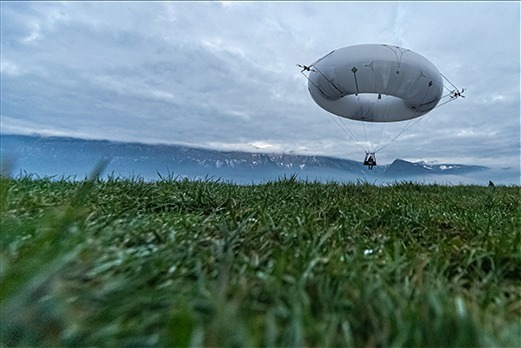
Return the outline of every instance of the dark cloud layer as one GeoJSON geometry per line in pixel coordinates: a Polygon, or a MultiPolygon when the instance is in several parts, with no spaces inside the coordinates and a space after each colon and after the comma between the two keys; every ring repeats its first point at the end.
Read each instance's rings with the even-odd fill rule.
{"type": "MultiPolygon", "coordinates": [[[[354,158],[360,157],[360,150],[327,113],[314,104],[307,91],[306,79],[300,74],[297,63],[308,64],[334,49],[359,43],[389,43],[409,48],[427,57],[458,87],[467,87],[466,97],[436,109],[418,122],[406,133],[379,154],[384,162],[400,157],[405,159],[471,163],[499,166],[520,159],[520,59],[520,4],[513,2],[399,2],[237,2],[1,2],[2,133],[38,133],[153,143],[177,143],[218,148],[308,153],[354,158]]],[[[384,126],[388,141],[404,127],[399,124],[384,126]]],[[[364,134],[360,123],[345,121],[345,125],[356,134],[364,134]]]]}

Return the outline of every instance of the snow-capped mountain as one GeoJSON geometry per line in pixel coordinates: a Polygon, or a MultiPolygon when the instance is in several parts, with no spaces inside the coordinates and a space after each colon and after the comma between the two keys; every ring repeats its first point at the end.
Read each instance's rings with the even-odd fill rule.
{"type": "Polygon", "coordinates": [[[42,177],[51,176],[58,178],[85,179],[104,158],[107,164],[103,172],[104,176],[141,178],[145,180],[155,180],[167,177],[207,178],[244,184],[258,183],[294,175],[303,180],[316,181],[367,181],[373,183],[381,183],[405,180],[424,182],[488,184],[488,180],[495,180],[509,184],[519,184],[519,173],[514,170],[492,170],[486,167],[454,164],[431,164],[424,162],[412,163],[398,158],[391,165],[377,166],[371,171],[360,162],[330,157],[289,154],[255,153],[233,151],[227,152],[176,145],[152,145],[69,138],[13,135],[1,135],[2,171],[7,172],[14,176],[26,173],[42,177]]]}
{"type": "Polygon", "coordinates": [[[385,173],[387,176],[420,175],[430,175],[434,174],[447,175],[460,175],[488,169],[486,166],[471,165],[449,164],[436,164],[428,163],[423,161],[414,163],[399,159],[397,159],[386,169],[385,173]]]}

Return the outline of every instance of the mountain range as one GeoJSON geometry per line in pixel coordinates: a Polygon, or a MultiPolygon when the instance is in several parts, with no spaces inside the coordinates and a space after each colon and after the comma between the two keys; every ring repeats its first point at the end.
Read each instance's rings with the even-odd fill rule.
{"type": "Polygon", "coordinates": [[[103,140],[91,140],[63,137],[49,137],[34,135],[7,135],[1,134],[2,171],[11,175],[32,174],[43,177],[83,179],[89,175],[101,161],[106,161],[104,176],[141,178],[150,181],[166,177],[217,180],[242,184],[258,183],[296,175],[299,179],[313,181],[366,181],[372,183],[381,183],[401,181],[412,181],[424,183],[461,184],[488,184],[489,180],[505,184],[519,184],[519,172],[512,168],[494,169],[477,165],[415,163],[397,159],[389,165],[380,165],[369,171],[361,162],[331,157],[289,154],[239,152],[235,151],[221,151],[177,145],[150,144],[115,142],[103,140]]]}

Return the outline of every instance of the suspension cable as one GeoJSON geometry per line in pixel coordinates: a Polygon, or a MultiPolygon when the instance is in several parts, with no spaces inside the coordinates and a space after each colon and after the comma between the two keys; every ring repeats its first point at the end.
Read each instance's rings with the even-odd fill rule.
{"type": "Polygon", "coordinates": [[[453,88],[457,91],[459,91],[459,89],[444,75],[440,72],[440,74],[453,88]]]}
{"type": "Polygon", "coordinates": [[[313,68],[320,73],[320,75],[326,79],[326,81],[336,89],[339,93],[339,97],[342,97],[343,95],[342,91],[326,76],[315,66],[313,68]]]}
{"type": "Polygon", "coordinates": [[[386,122],[381,122],[384,123],[380,126],[380,130],[378,138],[375,144],[375,152],[378,147],[381,141],[384,131],[386,124],[386,122]]]}
{"type": "MultiPolygon", "coordinates": [[[[371,149],[370,142],[370,134],[368,136],[368,132],[367,128],[370,128],[367,126],[366,128],[366,122],[362,122],[362,124],[364,135],[364,141],[366,145],[365,147],[369,153],[371,149]]],[[[370,132],[370,130],[368,131],[370,132]]]]}
{"type": "MultiPolygon", "coordinates": [[[[444,75],[440,71],[440,75],[454,88],[451,91],[444,83],[443,87],[449,91],[449,93],[441,97],[440,101],[445,98],[449,97],[449,99],[438,105],[435,107],[437,108],[446,104],[458,98],[461,94],[460,90],[444,75]]],[[[409,123],[413,120],[409,120],[402,130],[388,143],[377,149],[375,153],[383,149],[395,141],[395,140],[421,120],[425,115],[419,117],[411,124],[409,123]]]]}
{"type": "Polygon", "coordinates": [[[375,153],[380,151],[391,144],[399,137],[408,130],[412,127],[424,117],[424,115],[423,115],[419,117],[411,124],[412,119],[408,121],[404,127],[391,141],[386,144],[383,145],[379,148],[375,150],[375,153]]]}
{"type": "Polygon", "coordinates": [[[339,116],[334,115],[330,113],[327,113],[333,120],[344,133],[353,140],[356,145],[363,151],[367,151],[360,145],[360,141],[358,139],[352,132],[343,122],[341,117],[339,116]]]}
{"type": "Polygon", "coordinates": [[[453,89],[449,89],[445,84],[443,86],[449,93],[440,98],[440,101],[445,98],[447,97],[451,98],[446,101],[442,103],[437,105],[436,107],[439,107],[444,105],[456,99],[461,96],[461,97],[465,97],[461,95],[465,89],[463,88],[461,92],[448,78],[440,72],[440,74],[446,82],[447,82],[451,85],[453,89]]]}

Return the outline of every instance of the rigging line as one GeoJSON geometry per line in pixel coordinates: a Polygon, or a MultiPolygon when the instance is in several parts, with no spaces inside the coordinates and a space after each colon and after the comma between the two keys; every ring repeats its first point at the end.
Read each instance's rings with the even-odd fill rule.
{"type": "MultiPolygon", "coordinates": [[[[452,97],[451,98],[445,101],[440,104],[437,104],[435,108],[437,108],[450,102],[456,99],[457,98],[452,97]]],[[[447,94],[443,96],[439,99],[439,102],[446,98],[451,96],[451,92],[450,94],[447,94]]]]}
{"type": "MultiPolygon", "coordinates": [[[[363,130],[364,136],[364,140],[367,145],[367,147],[370,151],[369,139],[367,133],[366,126],[366,122],[364,121],[362,121],[363,130]]],[[[360,113],[363,118],[363,113],[362,104],[358,95],[357,98],[359,103],[360,109],[360,113]]]]}
{"type": "Polygon", "coordinates": [[[412,119],[408,121],[404,128],[388,143],[379,148],[375,151],[375,153],[380,151],[391,144],[399,137],[408,130],[412,127],[424,117],[422,116],[420,116],[411,124],[412,119]]]}
{"type": "Polygon", "coordinates": [[[301,74],[304,75],[309,82],[310,83],[316,88],[318,89],[316,90],[319,90],[322,95],[327,98],[328,96],[322,91],[320,87],[316,86],[318,85],[316,84],[306,75],[305,75],[303,71],[301,71],[301,74]]]}
{"type": "Polygon", "coordinates": [[[339,96],[342,97],[343,95],[342,91],[327,77],[315,66],[314,65],[314,69],[317,71],[330,83],[340,94],[339,96]]]}
{"type": "Polygon", "coordinates": [[[328,114],[335,122],[344,133],[350,137],[359,148],[363,151],[365,151],[365,150],[359,143],[359,141],[349,129],[348,127],[343,124],[340,116],[336,116],[336,117],[332,114],[328,113],[328,114]]]}
{"type": "Polygon", "coordinates": [[[375,149],[375,153],[379,152],[380,151],[391,144],[400,136],[409,128],[407,127],[411,121],[409,120],[402,130],[389,142],[386,144],[385,144],[379,148],[375,149]]]}
{"type": "Polygon", "coordinates": [[[331,113],[330,115],[340,128],[349,136],[356,142],[359,143],[359,141],[357,137],[354,134],[343,122],[340,116],[333,116],[331,113]]]}
{"type": "MultiPolygon", "coordinates": [[[[388,143],[379,148],[375,149],[375,153],[382,150],[383,149],[392,143],[399,137],[404,133],[414,126],[414,125],[422,119],[423,119],[424,114],[418,118],[411,124],[411,120],[409,120],[402,130],[388,143]]],[[[452,97],[452,92],[453,94],[454,90],[450,90],[445,84],[442,86],[450,92],[439,99],[439,101],[448,97],[450,97],[449,99],[442,103],[437,105],[436,108],[437,108],[446,104],[458,98],[457,97],[452,97]]],[[[459,91],[459,89],[447,78],[440,72],[441,76],[457,91],[459,91]]]]}
{"type": "Polygon", "coordinates": [[[440,98],[440,101],[445,98],[450,97],[450,98],[442,103],[437,105],[436,108],[437,108],[448,103],[453,101],[457,99],[457,97],[453,97],[452,94],[452,90],[451,93],[445,95],[440,98]]]}
{"type": "Polygon", "coordinates": [[[453,99],[450,99],[442,103],[437,105],[436,108],[440,107],[455,100],[455,98],[451,98],[453,99]]]}
{"type": "Polygon", "coordinates": [[[440,74],[454,89],[459,90],[447,77],[440,72],[440,74]]]}
{"type": "Polygon", "coordinates": [[[366,147],[368,150],[368,152],[374,152],[378,145],[378,140],[377,142],[376,137],[377,129],[376,131],[377,124],[380,122],[368,121],[362,121],[365,135],[365,139],[366,147]]]}
{"type": "Polygon", "coordinates": [[[355,139],[354,135],[349,133],[349,132],[344,125],[340,123],[337,119],[338,116],[335,115],[330,113],[327,113],[328,115],[345,134],[354,139],[355,139]]]}
{"type": "Polygon", "coordinates": [[[370,152],[374,152],[377,146],[377,143],[375,142],[376,134],[376,129],[378,122],[372,122],[372,121],[367,123],[368,135],[367,141],[370,152]]]}
{"type": "MultiPolygon", "coordinates": [[[[450,102],[458,98],[454,97],[451,97],[451,98],[445,101],[440,104],[437,104],[435,108],[437,108],[450,102]]],[[[447,94],[446,94],[439,98],[439,101],[441,101],[446,98],[451,96],[452,95],[452,91],[448,90],[451,92],[447,94]]]]}
{"type": "Polygon", "coordinates": [[[362,122],[364,137],[364,142],[366,145],[366,149],[369,150],[370,150],[370,144],[368,134],[367,136],[366,123],[364,122],[362,122]]]}
{"type": "Polygon", "coordinates": [[[445,88],[448,92],[449,90],[449,93],[453,91],[454,90],[449,89],[444,83],[443,88],[445,88]]]}
{"type": "Polygon", "coordinates": [[[448,97],[452,95],[452,91],[448,92],[450,93],[443,95],[444,96],[440,97],[440,101],[441,100],[448,97]]]}
{"type": "Polygon", "coordinates": [[[360,111],[360,121],[362,122],[362,126],[364,134],[364,143],[368,145],[366,145],[366,150],[363,151],[370,150],[371,150],[370,142],[370,138],[367,134],[365,117],[369,115],[370,110],[366,110],[368,111],[364,113],[362,101],[361,102],[360,97],[357,93],[356,97],[359,105],[360,111]]]}
{"type": "Polygon", "coordinates": [[[311,64],[310,67],[313,66],[314,66],[321,61],[336,51],[334,50],[325,55],[323,57],[318,59],[311,64]]]}
{"type": "Polygon", "coordinates": [[[380,127],[380,130],[378,138],[375,145],[375,150],[377,149],[380,144],[383,134],[386,124],[386,122],[380,122],[383,123],[380,127]]]}
{"type": "Polygon", "coordinates": [[[379,151],[392,143],[399,137],[411,128],[423,118],[423,116],[421,116],[415,120],[411,125],[411,121],[413,120],[409,120],[405,126],[400,133],[393,138],[390,142],[384,145],[379,149],[377,150],[379,151]]]}
{"type": "Polygon", "coordinates": [[[400,47],[396,46],[391,46],[386,44],[382,45],[392,50],[395,55],[398,64],[398,68],[400,68],[401,63],[404,54],[410,51],[409,49],[404,49],[400,47]],[[398,52],[400,52],[400,56],[398,56],[398,52]]]}
{"type": "MultiPolygon", "coordinates": [[[[377,124],[373,126],[373,129],[376,128],[376,132],[378,135],[378,136],[375,142],[373,150],[376,150],[379,146],[382,139],[383,133],[387,122],[374,122],[377,124]]],[[[380,101],[380,99],[378,99],[377,102],[378,104],[380,101]]],[[[375,138],[374,136],[373,139],[375,138]]]]}
{"type": "MultiPolygon", "coordinates": [[[[340,93],[340,97],[344,96],[343,95],[343,94],[338,87],[321,72],[314,64],[317,64],[315,63],[309,66],[310,70],[312,67],[313,71],[318,71],[328,82],[330,84],[340,93]]],[[[319,90],[324,97],[328,98],[328,97],[317,84],[314,83],[304,72],[302,69],[301,74],[305,76],[308,81],[319,90]]],[[[333,50],[332,52],[328,54],[328,55],[334,52],[333,50]]],[[[324,56],[322,59],[325,58],[324,56]]]]}

